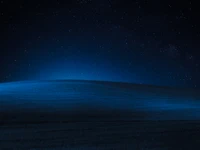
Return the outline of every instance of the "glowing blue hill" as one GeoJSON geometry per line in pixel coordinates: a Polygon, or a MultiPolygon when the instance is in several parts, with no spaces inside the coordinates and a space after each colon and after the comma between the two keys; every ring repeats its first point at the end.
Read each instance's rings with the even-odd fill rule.
{"type": "MultiPolygon", "coordinates": [[[[55,80],[53,81],[31,81],[4,83],[0,84],[0,101],[1,105],[0,110],[1,114],[12,114],[12,121],[23,120],[19,114],[24,117],[24,114],[30,113],[35,114],[39,113],[50,114],[74,115],[78,116],[79,115],[92,116],[96,119],[100,119],[100,117],[110,116],[110,119],[140,120],[169,120],[173,119],[177,120],[200,119],[200,91],[188,89],[179,89],[163,87],[157,87],[145,85],[140,85],[124,83],[107,82],[99,81],[91,81],[55,80]],[[16,112],[15,113],[14,118],[12,112],[16,112]]],[[[58,119],[58,117],[52,117],[47,119],[49,121],[58,119]]],[[[66,117],[61,119],[63,121],[70,119],[66,117]]],[[[25,118],[29,120],[30,117],[25,118]]]]}

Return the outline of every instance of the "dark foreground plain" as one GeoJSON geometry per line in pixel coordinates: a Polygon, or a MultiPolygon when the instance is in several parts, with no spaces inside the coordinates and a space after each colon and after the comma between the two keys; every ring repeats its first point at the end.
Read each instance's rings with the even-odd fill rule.
{"type": "Polygon", "coordinates": [[[0,149],[53,150],[60,150],[64,149],[71,150],[102,150],[107,149],[134,150],[168,150],[172,149],[179,150],[187,150],[200,149],[200,91],[198,90],[169,88],[165,87],[160,87],[122,83],[95,81],[29,81],[25,82],[20,82],[4,83],[0,84],[0,149]]]}

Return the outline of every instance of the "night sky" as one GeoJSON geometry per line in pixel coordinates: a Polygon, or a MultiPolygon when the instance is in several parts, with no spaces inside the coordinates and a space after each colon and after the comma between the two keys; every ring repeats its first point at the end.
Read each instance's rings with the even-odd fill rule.
{"type": "Polygon", "coordinates": [[[199,6],[198,1],[172,0],[163,1],[159,0],[136,0],[66,0],[19,0],[15,1],[7,0],[0,0],[0,82],[6,82],[24,80],[76,79],[116,81],[156,85],[196,88],[200,88],[200,19],[199,6]]]}

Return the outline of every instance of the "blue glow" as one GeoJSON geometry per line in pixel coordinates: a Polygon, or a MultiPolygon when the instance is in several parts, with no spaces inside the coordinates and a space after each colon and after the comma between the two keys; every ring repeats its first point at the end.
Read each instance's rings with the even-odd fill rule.
{"type": "MultiPolygon", "coordinates": [[[[84,60],[82,57],[82,60],[77,61],[73,60],[61,61],[53,62],[40,67],[36,73],[35,75],[31,75],[30,77],[31,79],[42,80],[66,80],[70,79],[77,80],[94,80],[113,81],[119,81],[130,82],[130,76],[125,74],[125,72],[122,73],[117,66],[114,66],[114,64],[106,62],[107,61],[99,62],[95,62],[91,60],[84,60]]],[[[132,76],[132,82],[136,82],[139,81],[139,78],[135,76],[136,77],[132,76]]]]}

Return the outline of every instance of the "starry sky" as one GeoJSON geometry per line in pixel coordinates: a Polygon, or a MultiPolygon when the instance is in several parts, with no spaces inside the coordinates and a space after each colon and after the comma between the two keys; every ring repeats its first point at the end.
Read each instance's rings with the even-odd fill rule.
{"type": "Polygon", "coordinates": [[[97,80],[128,82],[132,83],[193,88],[200,88],[200,42],[200,29],[198,1],[184,0],[180,1],[164,0],[154,0],[150,1],[146,0],[64,0],[16,0],[0,0],[0,82],[5,82],[25,80],[74,79],[97,80]]]}

